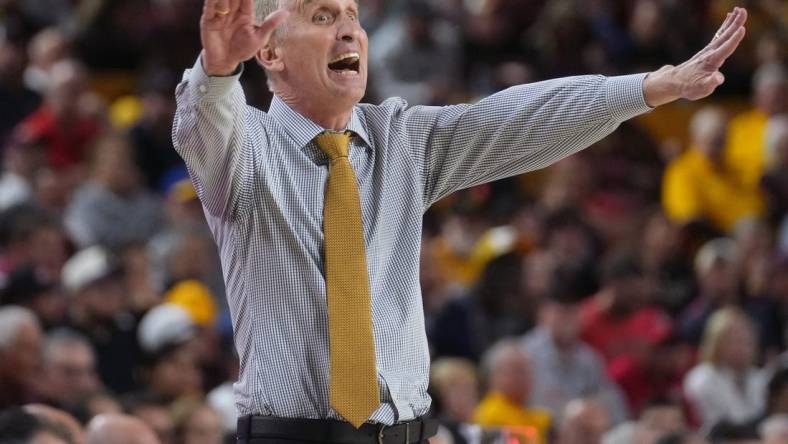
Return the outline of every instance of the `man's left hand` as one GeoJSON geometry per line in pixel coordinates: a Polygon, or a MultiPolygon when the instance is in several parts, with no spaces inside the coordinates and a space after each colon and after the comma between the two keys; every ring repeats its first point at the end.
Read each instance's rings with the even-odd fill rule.
{"type": "Polygon", "coordinates": [[[689,60],[677,66],[666,66],[657,71],[650,73],[645,79],[643,88],[646,103],[653,108],[680,99],[697,100],[707,97],[720,85],[724,82],[724,76],[719,70],[724,63],[734,52],[744,37],[746,32],[744,26],[747,19],[747,11],[743,8],[736,7],[728,16],[709,44],[689,60]]]}

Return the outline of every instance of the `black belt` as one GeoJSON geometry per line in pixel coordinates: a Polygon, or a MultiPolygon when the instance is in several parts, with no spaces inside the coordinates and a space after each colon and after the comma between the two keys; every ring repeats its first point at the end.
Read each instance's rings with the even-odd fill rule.
{"type": "Polygon", "coordinates": [[[239,418],[238,423],[238,435],[239,439],[258,438],[269,438],[343,444],[406,444],[417,443],[435,435],[438,427],[437,420],[420,418],[410,421],[389,426],[378,424],[365,423],[358,429],[346,422],[329,419],[278,418],[266,416],[252,415],[239,418]]]}

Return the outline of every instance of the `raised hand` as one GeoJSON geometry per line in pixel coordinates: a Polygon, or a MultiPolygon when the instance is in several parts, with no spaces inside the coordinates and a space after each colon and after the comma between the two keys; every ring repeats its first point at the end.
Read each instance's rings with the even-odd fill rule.
{"type": "Polygon", "coordinates": [[[718,71],[724,63],[734,52],[744,37],[746,32],[744,26],[747,19],[747,10],[737,7],[730,13],[709,44],[689,60],[677,66],[668,66],[649,74],[644,83],[644,92],[647,103],[651,106],[658,106],[682,98],[690,100],[696,100],[709,96],[720,85],[724,82],[724,75],[718,71]]]}
{"type": "Polygon", "coordinates": [[[229,75],[236,70],[239,64],[253,57],[258,50],[267,45],[274,31],[280,23],[286,19],[288,12],[284,10],[275,11],[265,18],[261,24],[256,25],[253,0],[205,0],[202,16],[200,21],[203,67],[208,75],[217,76],[229,75]]]}

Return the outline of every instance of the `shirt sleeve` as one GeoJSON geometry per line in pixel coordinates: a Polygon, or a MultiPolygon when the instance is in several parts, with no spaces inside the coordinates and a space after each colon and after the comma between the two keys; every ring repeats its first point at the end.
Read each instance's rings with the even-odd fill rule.
{"type": "Polygon", "coordinates": [[[441,198],[457,190],[542,168],[595,143],[613,131],[624,121],[651,110],[645,102],[642,86],[646,74],[614,77],[582,76],[558,79],[513,87],[483,99],[477,103],[444,107],[413,107],[404,111],[402,125],[413,157],[422,174],[425,209],[441,198]]]}
{"type": "Polygon", "coordinates": [[[244,94],[239,81],[241,70],[233,75],[225,77],[208,76],[202,66],[200,57],[193,68],[185,71],[182,82],[176,88],[177,107],[173,127],[173,145],[186,164],[193,183],[203,205],[213,216],[220,218],[230,217],[236,209],[240,184],[244,180],[242,164],[243,148],[246,136],[246,123],[248,111],[244,94]]]}

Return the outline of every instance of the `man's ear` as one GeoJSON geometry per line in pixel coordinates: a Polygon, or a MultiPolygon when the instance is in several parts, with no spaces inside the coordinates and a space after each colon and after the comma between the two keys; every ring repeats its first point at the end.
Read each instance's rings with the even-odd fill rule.
{"type": "Polygon", "coordinates": [[[274,47],[269,44],[259,50],[256,55],[256,58],[259,64],[268,71],[275,72],[281,72],[284,68],[284,64],[281,57],[280,49],[274,47]]]}

